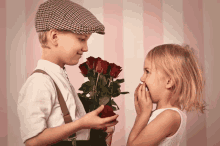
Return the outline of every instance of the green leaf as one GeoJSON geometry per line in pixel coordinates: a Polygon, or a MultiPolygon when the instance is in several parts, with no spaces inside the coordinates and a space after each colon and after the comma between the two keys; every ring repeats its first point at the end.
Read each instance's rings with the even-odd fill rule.
{"type": "Polygon", "coordinates": [[[99,98],[99,105],[105,105],[109,102],[110,98],[111,97],[104,96],[106,97],[99,98]]]}
{"type": "Polygon", "coordinates": [[[130,92],[122,92],[119,94],[128,94],[130,92]]]}
{"type": "Polygon", "coordinates": [[[104,86],[101,86],[99,90],[100,94],[101,98],[102,97],[106,96],[111,97],[111,93],[108,87],[104,86]]]}
{"type": "Polygon", "coordinates": [[[120,88],[116,88],[118,89],[113,90],[112,95],[112,97],[116,97],[120,95],[121,91],[120,92],[120,88]]]}
{"type": "Polygon", "coordinates": [[[118,109],[116,107],[112,106],[113,111],[116,111],[118,109]]]}
{"type": "Polygon", "coordinates": [[[99,88],[101,86],[105,86],[107,83],[106,77],[102,74],[99,75],[98,84],[99,88]]]}
{"type": "Polygon", "coordinates": [[[92,90],[91,82],[90,81],[86,81],[88,82],[83,83],[81,87],[80,86],[79,90],[84,92],[85,93],[90,93],[88,92],[92,90]]]}
{"type": "MultiPolygon", "coordinates": [[[[119,110],[119,107],[118,106],[112,98],[111,103],[111,104],[116,106],[118,108],[116,109],[114,110],[119,110]]],[[[112,107],[114,107],[113,105],[112,107]]]]}
{"type": "Polygon", "coordinates": [[[118,79],[114,82],[119,83],[123,83],[124,81],[124,79],[118,79]]]}

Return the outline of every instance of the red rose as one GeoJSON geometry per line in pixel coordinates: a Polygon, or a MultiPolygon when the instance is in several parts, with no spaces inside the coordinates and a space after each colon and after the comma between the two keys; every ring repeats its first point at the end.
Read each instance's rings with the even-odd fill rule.
{"type": "Polygon", "coordinates": [[[112,63],[108,64],[111,66],[110,76],[114,77],[114,78],[118,77],[119,73],[122,71],[121,67],[116,65],[117,64],[112,63]]]}
{"type": "MultiPolygon", "coordinates": [[[[112,107],[108,105],[105,105],[103,110],[102,111],[102,112],[98,115],[102,118],[110,117],[116,115],[113,111],[112,107]]],[[[113,120],[112,122],[116,121],[117,120],[113,120]]]]}
{"type": "Polygon", "coordinates": [[[89,73],[88,72],[86,61],[85,63],[80,64],[79,68],[80,68],[82,74],[85,76],[89,73]]]}
{"type": "Polygon", "coordinates": [[[95,58],[90,56],[90,57],[87,58],[87,62],[86,62],[88,66],[90,69],[94,69],[95,68],[95,64],[96,60],[95,58]]]}
{"type": "Polygon", "coordinates": [[[109,64],[107,61],[103,60],[102,59],[98,57],[95,64],[95,68],[96,72],[106,74],[107,72],[107,71],[109,64]]]}

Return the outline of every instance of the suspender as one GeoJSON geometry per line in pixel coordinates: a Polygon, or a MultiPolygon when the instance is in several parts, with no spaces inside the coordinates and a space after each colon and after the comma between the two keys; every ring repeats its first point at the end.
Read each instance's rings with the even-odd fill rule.
{"type": "MultiPolygon", "coordinates": [[[[44,71],[40,69],[38,69],[34,71],[31,75],[32,75],[32,74],[37,72],[38,73],[42,73],[48,75],[53,81],[55,85],[58,97],[58,100],[60,104],[63,115],[63,116],[65,123],[66,124],[72,122],[72,118],[71,117],[68,109],[65,102],[60,90],[57,85],[51,77],[51,76],[44,71]]],[[[69,137],[76,137],[76,133],[74,133],[74,134],[69,137]]]]}

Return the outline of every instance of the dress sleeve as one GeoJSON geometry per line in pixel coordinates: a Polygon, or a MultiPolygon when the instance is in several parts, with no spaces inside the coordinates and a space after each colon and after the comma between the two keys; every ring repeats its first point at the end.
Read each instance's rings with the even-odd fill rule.
{"type": "Polygon", "coordinates": [[[40,73],[36,73],[31,76],[28,79],[22,87],[19,93],[19,95],[17,107],[18,116],[20,121],[20,128],[21,136],[24,143],[27,139],[28,139],[38,135],[40,133],[45,129],[47,128],[47,126],[46,122],[51,112],[53,106],[55,102],[55,95],[56,97],[55,88],[52,79],[48,76],[40,73]]]}

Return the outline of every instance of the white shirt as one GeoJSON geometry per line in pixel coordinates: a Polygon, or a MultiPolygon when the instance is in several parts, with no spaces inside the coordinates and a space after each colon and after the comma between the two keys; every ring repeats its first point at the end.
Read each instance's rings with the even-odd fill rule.
{"type": "MultiPolygon", "coordinates": [[[[67,78],[67,75],[65,69],[62,69],[60,66],[49,61],[40,59],[35,69],[40,69],[45,71],[54,79],[52,80],[49,76],[41,73],[35,73],[30,76],[26,81],[22,87],[19,93],[17,108],[18,115],[20,122],[20,127],[21,135],[23,142],[30,138],[34,137],[40,133],[46,128],[56,127],[65,124],[60,106],[57,95],[57,92],[53,81],[55,81],[62,94],[73,121],[74,121],[86,114],[85,110],[80,100],[73,87],[67,78]],[[80,105],[81,109],[76,109],[76,103],[80,105]]],[[[90,129],[83,129],[75,133],[77,136],[76,140],[88,140],[90,137],[90,129]]]]}
{"type": "Polygon", "coordinates": [[[164,139],[158,146],[179,146],[184,133],[186,131],[186,127],[187,117],[185,113],[177,108],[163,108],[165,109],[160,109],[153,111],[151,116],[148,122],[148,124],[156,118],[159,114],[168,109],[174,110],[178,112],[181,118],[181,123],[176,133],[173,135],[164,139]]]}

